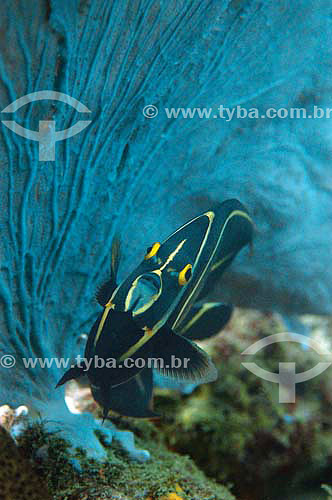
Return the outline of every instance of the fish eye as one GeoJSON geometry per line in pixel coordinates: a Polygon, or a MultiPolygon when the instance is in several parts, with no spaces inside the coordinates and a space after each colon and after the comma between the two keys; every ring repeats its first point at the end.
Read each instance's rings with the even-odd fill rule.
{"type": "Polygon", "coordinates": [[[179,274],[178,278],[178,282],[180,286],[187,284],[190,279],[192,275],[192,266],[191,264],[187,264],[181,271],[179,274]]]}
{"type": "Polygon", "coordinates": [[[154,244],[147,249],[147,252],[144,258],[146,260],[147,260],[153,257],[158,251],[161,245],[159,242],[155,242],[154,244]]]}

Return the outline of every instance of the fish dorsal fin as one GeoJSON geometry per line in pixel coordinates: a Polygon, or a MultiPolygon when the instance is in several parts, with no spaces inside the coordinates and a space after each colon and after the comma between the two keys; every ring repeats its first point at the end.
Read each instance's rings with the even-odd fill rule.
{"type": "Polygon", "coordinates": [[[104,307],[111,297],[113,293],[117,286],[117,274],[119,266],[120,258],[120,241],[116,236],[113,240],[112,245],[111,267],[110,274],[110,279],[100,286],[96,294],[96,298],[99,304],[104,307]]]}
{"type": "Polygon", "coordinates": [[[120,261],[121,255],[120,240],[117,236],[113,239],[112,243],[112,247],[111,266],[111,277],[113,277],[116,281],[120,261]]]}
{"type": "Polygon", "coordinates": [[[110,279],[98,288],[96,295],[96,298],[99,304],[104,307],[110,299],[113,293],[116,288],[116,282],[112,279],[110,279]]]}

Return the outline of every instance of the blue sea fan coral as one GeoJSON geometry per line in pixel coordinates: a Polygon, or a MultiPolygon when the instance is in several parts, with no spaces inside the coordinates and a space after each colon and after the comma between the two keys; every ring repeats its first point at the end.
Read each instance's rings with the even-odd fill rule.
{"type": "MultiPolygon", "coordinates": [[[[259,227],[255,255],[249,263],[243,261],[231,272],[221,300],[228,296],[236,303],[270,307],[288,313],[309,311],[322,313],[331,312],[331,268],[327,265],[332,241],[328,215],[332,206],[332,189],[329,179],[331,146],[328,120],[200,119],[168,118],[164,108],[256,106],[261,112],[268,107],[326,105],[330,96],[331,29],[330,2],[321,0],[291,3],[282,1],[135,1],[35,1],[3,0],[0,9],[0,109],[22,96],[42,90],[56,90],[80,100],[92,113],[87,116],[62,103],[43,101],[25,106],[9,117],[28,129],[39,130],[39,121],[56,121],[56,130],[66,129],[82,118],[93,120],[81,134],[55,144],[55,161],[39,161],[38,143],[19,136],[1,124],[0,131],[0,260],[0,352],[16,356],[15,368],[0,368],[0,401],[16,406],[23,403],[64,428],[71,440],[99,457],[103,450],[92,433],[96,425],[91,416],[70,414],[65,405],[62,392],[53,389],[62,372],[57,367],[25,369],[21,357],[74,357],[78,335],[89,330],[98,310],[93,298],[97,286],[107,277],[112,237],[120,232],[124,250],[120,273],[130,271],[152,241],[160,241],[180,223],[223,199],[237,197],[247,205],[259,227]],[[152,104],[160,111],[155,118],[146,118],[141,111],[152,104]]],[[[110,436],[118,436],[134,455],[144,459],[146,452],[135,451],[131,437],[110,428],[110,436]]]]}

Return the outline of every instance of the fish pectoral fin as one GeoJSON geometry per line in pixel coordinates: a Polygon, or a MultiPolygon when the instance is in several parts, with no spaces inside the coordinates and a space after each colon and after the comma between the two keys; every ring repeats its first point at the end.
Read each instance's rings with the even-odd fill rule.
{"type": "Polygon", "coordinates": [[[57,388],[62,385],[71,380],[76,379],[84,375],[85,373],[83,367],[74,366],[65,372],[65,373],[61,378],[56,385],[56,389],[57,388]]]}
{"type": "Polygon", "coordinates": [[[153,345],[151,357],[154,358],[153,364],[153,368],[165,376],[192,383],[204,383],[211,382],[217,379],[217,370],[207,353],[190,340],[180,336],[175,333],[168,327],[165,324],[158,332],[153,340],[153,345]]]}
{"type": "Polygon", "coordinates": [[[199,303],[194,305],[186,316],[184,324],[182,323],[179,335],[195,340],[202,340],[213,336],[219,333],[223,329],[230,319],[233,311],[233,306],[224,304],[217,302],[206,302],[204,303],[199,303]]]}

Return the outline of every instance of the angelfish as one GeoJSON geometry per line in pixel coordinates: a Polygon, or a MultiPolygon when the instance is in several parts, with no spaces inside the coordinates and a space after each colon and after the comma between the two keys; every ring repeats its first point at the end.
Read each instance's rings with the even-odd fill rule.
{"type": "MultiPolygon", "coordinates": [[[[95,399],[104,407],[104,418],[110,408],[121,413],[129,406],[128,413],[132,416],[153,416],[150,403],[152,395],[152,368],[147,364],[149,359],[153,361],[152,367],[163,374],[185,381],[196,383],[209,382],[216,379],[217,371],[208,355],[189,338],[195,324],[195,338],[205,338],[203,318],[210,315],[218,323],[216,312],[221,311],[223,306],[215,303],[202,313],[197,305],[191,310],[192,305],[204,290],[208,278],[227,267],[241,248],[252,240],[253,223],[244,206],[238,200],[228,200],[192,219],[171,234],[163,243],[157,242],[149,247],[141,263],[121,284],[117,285],[118,252],[115,245],[112,251],[111,277],[97,292],[97,300],[104,309],[95,322],[89,335],[84,356],[89,361],[95,357],[116,360],[116,366],[95,367],[92,363],[86,373],[83,367],[76,366],[67,371],[57,385],[61,385],[69,380],[87,373],[95,399]],[[123,402],[123,395],[130,397],[131,390],[139,394],[138,399],[129,403],[123,402]],[[173,365],[174,355],[177,359],[177,366],[173,365]],[[203,330],[200,336],[197,326],[203,330]],[[137,364],[141,359],[147,363],[137,364]],[[125,365],[128,360],[131,366],[125,365]]],[[[230,310],[225,306],[224,315],[230,315],[230,310]]],[[[222,318],[220,324],[226,321],[222,318]]]]}

